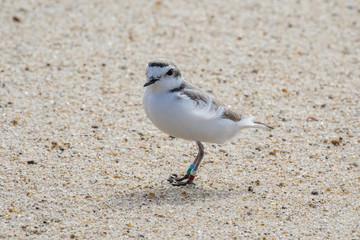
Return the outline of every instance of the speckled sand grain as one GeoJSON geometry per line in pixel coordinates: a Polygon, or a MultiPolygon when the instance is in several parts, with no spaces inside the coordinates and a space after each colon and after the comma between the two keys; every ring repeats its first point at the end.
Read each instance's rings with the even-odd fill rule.
{"type": "Polygon", "coordinates": [[[172,1],[42,1],[16,1],[2,0],[0,7],[0,238],[7,239],[314,239],[360,239],[360,32],[360,1],[172,1]],[[197,152],[195,143],[170,138],[155,128],[145,116],[142,105],[145,64],[156,57],[167,57],[177,64],[186,80],[210,92],[234,109],[246,115],[256,115],[257,119],[275,127],[274,131],[245,130],[236,139],[223,145],[205,144],[206,154],[194,187],[174,188],[165,181],[173,173],[184,173],[197,152]]]}

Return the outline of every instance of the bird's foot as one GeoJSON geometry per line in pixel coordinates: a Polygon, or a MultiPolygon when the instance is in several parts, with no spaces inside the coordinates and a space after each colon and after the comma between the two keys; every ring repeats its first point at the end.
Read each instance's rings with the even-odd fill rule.
{"type": "Polygon", "coordinates": [[[183,177],[178,178],[177,174],[172,174],[172,176],[168,179],[169,183],[173,185],[174,186],[184,186],[190,184],[194,184],[193,182],[193,178],[195,178],[191,176],[192,179],[189,178],[189,176],[191,175],[187,174],[183,177]],[[186,180],[188,181],[183,181],[186,180]]]}
{"type": "Polygon", "coordinates": [[[180,182],[184,180],[188,179],[189,175],[189,174],[184,175],[184,177],[178,177],[178,175],[176,174],[172,174],[168,179],[169,183],[173,183],[180,182]]]}
{"type": "Polygon", "coordinates": [[[174,186],[183,186],[192,184],[196,184],[192,181],[194,180],[186,180],[188,181],[185,181],[170,183],[174,186]]]}

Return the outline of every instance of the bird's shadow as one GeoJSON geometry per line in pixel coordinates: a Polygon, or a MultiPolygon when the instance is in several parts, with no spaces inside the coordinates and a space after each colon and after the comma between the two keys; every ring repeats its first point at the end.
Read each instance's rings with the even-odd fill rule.
{"type": "Polygon", "coordinates": [[[204,189],[203,187],[196,185],[191,185],[183,187],[176,187],[169,184],[162,183],[162,184],[155,186],[145,186],[137,190],[129,190],[121,191],[117,190],[112,194],[110,198],[104,199],[103,203],[114,211],[131,209],[148,205],[169,205],[174,206],[179,205],[194,204],[194,202],[199,202],[214,201],[227,198],[231,199],[250,194],[249,192],[242,188],[238,188],[234,189],[230,188],[212,188],[204,189]]]}

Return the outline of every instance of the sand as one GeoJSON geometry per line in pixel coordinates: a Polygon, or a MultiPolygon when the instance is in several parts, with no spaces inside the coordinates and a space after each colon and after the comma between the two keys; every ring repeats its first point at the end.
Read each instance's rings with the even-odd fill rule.
{"type": "Polygon", "coordinates": [[[175,1],[39,1],[5,1],[0,3],[0,238],[7,239],[282,239],[360,239],[360,104],[360,5],[358,1],[175,1]],[[175,62],[187,81],[213,94],[233,109],[275,127],[273,131],[246,129],[236,138],[223,145],[205,143],[205,156],[194,185],[174,188],[165,180],[173,173],[185,173],[197,152],[195,143],[172,138],[161,132],[146,118],[142,105],[145,64],[156,57],[165,57],[175,62]]]}

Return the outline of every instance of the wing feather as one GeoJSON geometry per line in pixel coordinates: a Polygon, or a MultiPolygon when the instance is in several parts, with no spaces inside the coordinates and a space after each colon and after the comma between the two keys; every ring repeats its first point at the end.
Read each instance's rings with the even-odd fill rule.
{"type": "Polygon", "coordinates": [[[198,109],[200,114],[205,114],[209,117],[220,117],[231,120],[236,122],[242,120],[242,115],[228,108],[225,108],[223,104],[219,101],[210,95],[202,91],[194,86],[187,83],[183,83],[183,85],[178,89],[182,92],[180,94],[186,96],[191,99],[194,103],[196,108],[198,109]]]}

